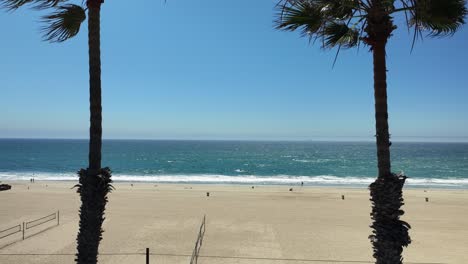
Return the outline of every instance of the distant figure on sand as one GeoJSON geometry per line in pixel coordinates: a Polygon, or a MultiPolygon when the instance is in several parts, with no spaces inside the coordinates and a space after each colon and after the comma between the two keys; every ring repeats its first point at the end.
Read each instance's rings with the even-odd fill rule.
{"type": "Polygon", "coordinates": [[[301,181],[301,187],[305,184],[303,183],[305,182],[301,181]]]}

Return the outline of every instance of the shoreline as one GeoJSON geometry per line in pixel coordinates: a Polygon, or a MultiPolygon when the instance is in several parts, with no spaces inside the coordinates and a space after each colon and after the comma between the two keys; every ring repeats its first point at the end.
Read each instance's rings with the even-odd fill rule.
{"type": "MultiPolygon", "coordinates": [[[[229,175],[207,174],[167,174],[155,175],[113,174],[112,178],[114,182],[130,183],[173,184],[220,185],[259,186],[301,186],[301,182],[306,186],[341,188],[367,188],[371,183],[375,181],[376,177],[339,176],[327,175],[308,176],[292,175],[229,175]]],[[[405,189],[443,189],[468,190],[468,178],[449,177],[445,178],[429,178],[407,177],[405,184],[405,189]]],[[[50,172],[0,172],[0,182],[15,181],[22,181],[27,182],[33,178],[37,181],[78,181],[78,176],[73,172],[50,173],[50,172]]]]}

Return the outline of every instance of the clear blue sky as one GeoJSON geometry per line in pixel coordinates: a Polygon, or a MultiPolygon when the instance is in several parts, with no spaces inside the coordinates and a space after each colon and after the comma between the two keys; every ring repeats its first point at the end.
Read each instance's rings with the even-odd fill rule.
{"type": "MultiPolygon", "coordinates": [[[[230,1],[208,0],[171,0],[165,1],[143,0],[132,2],[107,0],[102,7],[102,66],[104,138],[187,139],[339,139],[358,138],[371,139],[374,134],[374,109],[371,55],[367,49],[344,51],[332,70],[334,51],[323,52],[318,45],[311,45],[296,33],[280,32],[273,29],[274,0],[246,0],[230,1]]],[[[19,11],[12,13],[0,12],[0,22],[2,29],[0,76],[0,137],[69,138],[88,138],[88,88],[87,25],[83,24],[79,36],[63,44],[51,44],[41,41],[38,22],[40,13],[31,11],[19,11]]],[[[431,39],[417,42],[414,51],[410,53],[412,35],[401,25],[390,41],[388,48],[390,130],[395,139],[403,138],[464,140],[468,139],[468,26],[451,38],[431,39]]]]}

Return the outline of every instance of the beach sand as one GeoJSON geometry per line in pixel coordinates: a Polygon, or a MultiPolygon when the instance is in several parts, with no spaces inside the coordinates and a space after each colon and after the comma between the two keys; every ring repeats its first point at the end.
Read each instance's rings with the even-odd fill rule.
{"type": "MultiPolygon", "coordinates": [[[[202,264],[223,263],[285,263],[373,263],[371,244],[368,239],[370,232],[370,205],[368,189],[303,187],[295,186],[291,193],[288,186],[239,186],[204,185],[186,184],[174,185],[147,183],[115,183],[116,190],[110,195],[104,227],[105,231],[100,250],[99,263],[145,263],[144,248],[150,248],[152,263],[189,263],[202,219],[206,214],[206,231],[198,262],[202,264]],[[340,199],[345,194],[345,200],[340,199]]],[[[60,226],[54,221],[26,230],[26,240],[21,239],[21,232],[4,239],[0,239],[0,264],[25,263],[73,263],[78,220],[79,196],[72,188],[74,182],[37,182],[33,184],[26,182],[12,182],[13,190],[0,192],[0,230],[53,213],[60,209],[60,226]]],[[[414,189],[405,191],[404,219],[412,225],[410,232],[413,242],[404,252],[405,263],[444,263],[463,264],[468,263],[468,190],[432,190],[414,189]],[[429,196],[429,202],[424,201],[429,196]]]]}

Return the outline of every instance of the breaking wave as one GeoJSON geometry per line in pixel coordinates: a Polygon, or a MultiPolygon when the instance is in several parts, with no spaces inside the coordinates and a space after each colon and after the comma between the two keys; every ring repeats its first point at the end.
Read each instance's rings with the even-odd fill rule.
{"type": "MultiPolygon", "coordinates": [[[[113,175],[113,180],[117,182],[149,182],[172,183],[194,183],[217,184],[246,184],[269,185],[296,185],[302,182],[306,185],[329,186],[366,186],[373,182],[375,178],[367,177],[340,177],[327,175],[311,176],[271,175],[273,176],[243,175],[232,176],[228,175],[204,174],[178,175],[135,175],[119,174],[117,173],[113,175]]],[[[10,180],[28,180],[33,177],[37,180],[52,181],[70,181],[77,180],[77,175],[74,173],[41,173],[21,172],[0,172],[0,181],[10,180]]],[[[408,178],[406,186],[413,187],[426,187],[457,188],[468,189],[468,178],[408,178]]]]}

